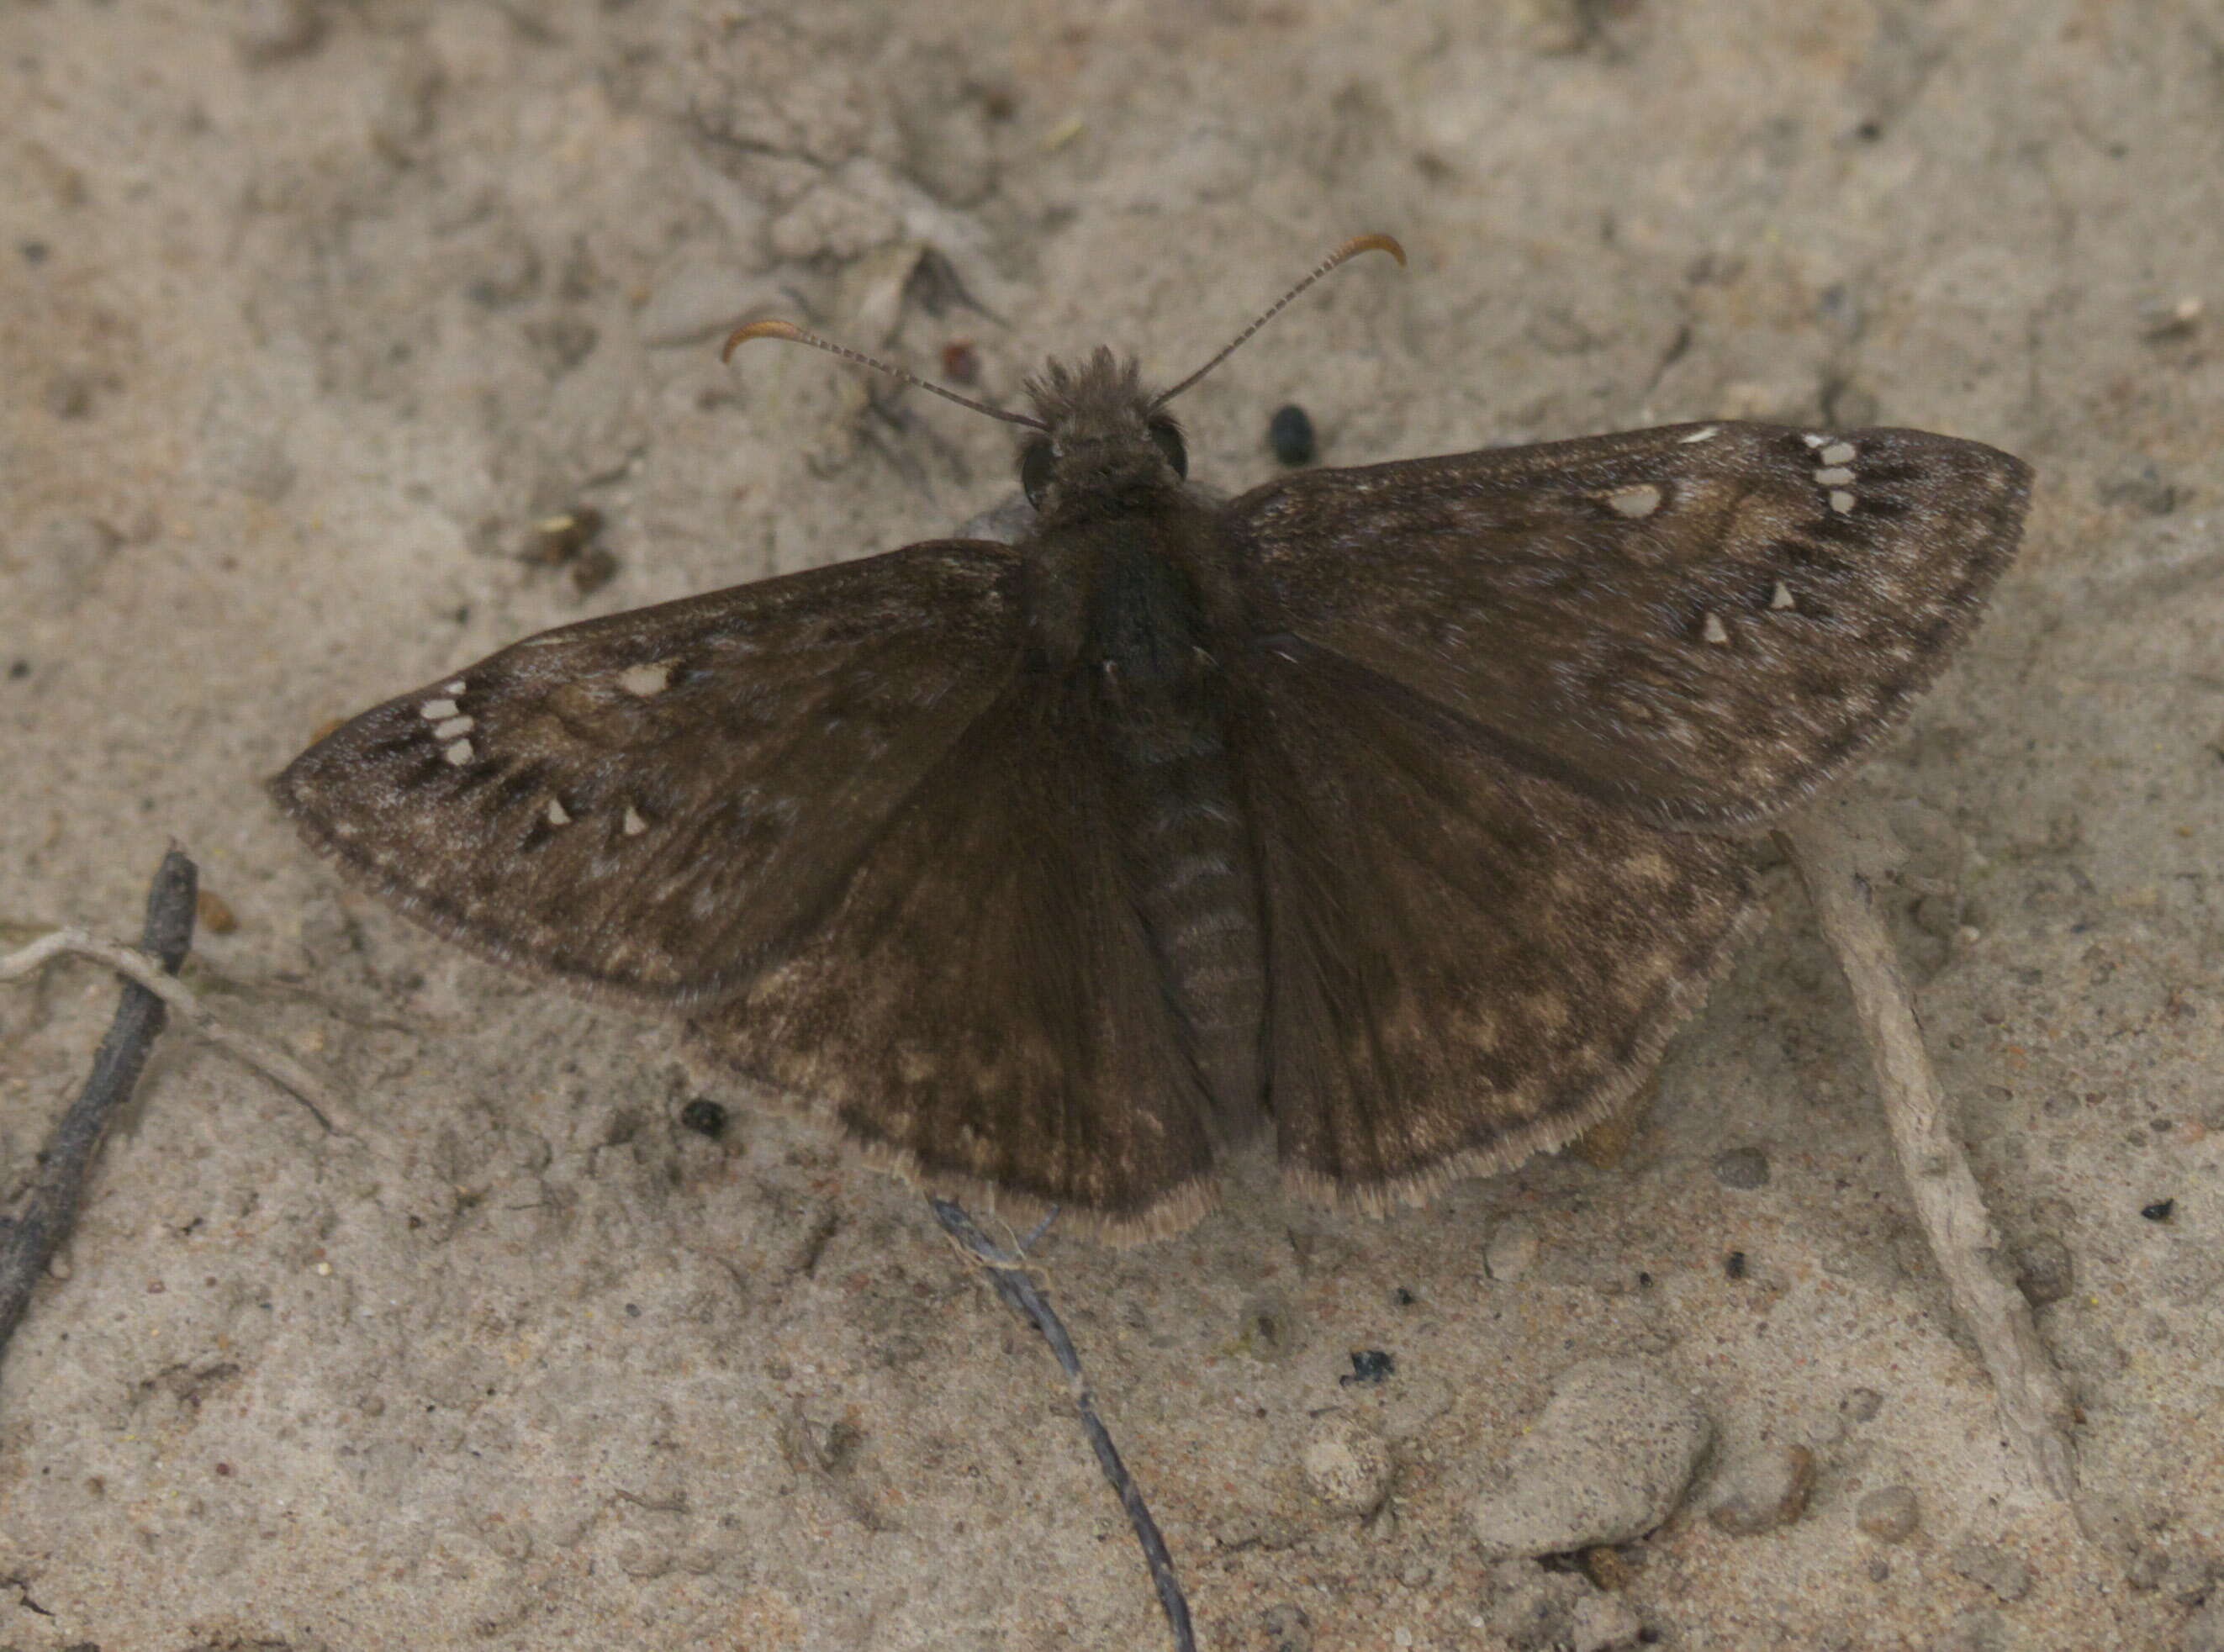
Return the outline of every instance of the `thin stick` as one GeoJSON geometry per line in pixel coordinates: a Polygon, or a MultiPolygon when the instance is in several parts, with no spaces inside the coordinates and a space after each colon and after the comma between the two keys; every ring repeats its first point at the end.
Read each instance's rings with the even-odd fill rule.
{"type": "Polygon", "coordinates": [[[985,1238],[958,1204],[934,1196],[928,1201],[943,1228],[982,1262],[991,1283],[1006,1302],[1044,1337],[1070,1380],[1076,1408],[1103,1472],[1121,1502],[1142,1550],[1178,1652],[1195,1652],[1196,1645],[1186,1600],[1165,1541],[1095,1408],[1077,1352],[1064,1326],[1026,1272],[1022,1256],[1005,1252],[985,1238]]]}
{"type": "MultiPolygon", "coordinates": [[[[167,1017],[163,997],[135,980],[125,983],[111,1025],[98,1050],[87,1081],[54,1132],[21,1214],[0,1232],[0,1353],[3,1353],[38,1280],[72,1229],[94,1153],[112,1116],[131,1094],[167,1017]]],[[[196,915],[197,870],[189,857],[174,847],[166,855],[150,886],[142,943],[165,972],[175,972],[190,948],[196,915]]]]}
{"type": "Polygon", "coordinates": [[[298,1100],[326,1131],[343,1135],[364,1136],[361,1128],[350,1128],[350,1110],[300,1063],[275,1046],[228,1025],[203,1005],[196,994],[146,951],[101,941],[82,930],[67,928],[52,931],[0,960],[0,983],[24,977],[61,956],[79,956],[103,964],[180,1015],[186,1028],[250,1067],[298,1100]]]}
{"type": "Polygon", "coordinates": [[[1871,880],[1864,869],[1861,841],[1876,834],[1854,804],[1840,801],[1809,810],[1776,833],[1801,879],[1846,979],[1873,1062],[1892,1139],[1918,1215],[1962,1321],[1972,1334],[1993,1384],[2000,1420],[2048,1489],[2074,1504],[2078,1491],[2071,1402],[2036,1327],[2026,1300],[2012,1283],[1980,1189],[1949,1122],[1944,1103],[1893,949],[1873,910],[1871,880]]]}

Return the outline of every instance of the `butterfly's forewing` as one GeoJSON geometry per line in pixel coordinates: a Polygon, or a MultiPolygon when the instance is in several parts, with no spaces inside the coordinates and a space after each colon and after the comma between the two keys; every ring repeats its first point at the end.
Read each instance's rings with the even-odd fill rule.
{"type": "Polygon", "coordinates": [[[1020,650],[1016,552],[988,542],[949,540],[581,623],[533,637],[354,719],[300,755],[272,783],[275,797],[314,845],[388,900],[498,961],[653,999],[692,1001],[723,995],[832,902],[877,834],[1012,678],[1020,650]]]}
{"type": "Polygon", "coordinates": [[[850,1136],[929,1182],[984,1186],[1077,1208],[1115,1236],[1137,1237],[1188,1225],[1212,1201],[1214,1157],[1200,1080],[1128,886],[1102,736],[1085,685],[1046,673],[1025,675],[966,732],[889,819],[832,910],[785,956],[730,1001],[696,1017],[695,1033],[712,1052],[745,1071],[830,1103],[850,1136]]]}
{"type": "Polygon", "coordinates": [[[1527,766],[1667,825],[1752,825],[1789,807],[1832,776],[1894,721],[1974,623],[1985,596],[2013,552],[2027,501],[2029,470],[2012,457],[1974,443],[1894,428],[1832,434],[1724,422],[1292,476],[1254,490],[1228,507],[1267,630],[1287,630],[1365,665],[1489,730],[1527,766]]]}
{"type": "Polygon", "coordinates": [[[1260,864],[1272,979],[1267,1092],[1285,1171],[1308,1193],[1370,1205],[1427,1193],[1451,1176],[1498,1169],[1565,1141],[1626,1100],[1719,971],[1749,906],[1742,849],[1722,835],[1660,830],[1507,757],[1444,712],[1372,671],[1298,640],[1283,637],[1247,651],[1231,675],[1243,729],[1239,758],[1260,864]]]}

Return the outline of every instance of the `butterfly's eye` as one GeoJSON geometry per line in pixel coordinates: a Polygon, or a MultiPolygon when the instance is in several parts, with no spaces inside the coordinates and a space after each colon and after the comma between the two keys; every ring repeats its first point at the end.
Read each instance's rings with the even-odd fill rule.
{"type": "Polygon", "coordinates": [[[1185,479],[1187,472],[1187,457],[1185,440],[1178,425],[1172,419],[1153,419],[1148,425],[1148,434],[1177,476],[1185,479]]]}
{"type": "Polygon", "coordinates": [[[1036,440],[1027,444],[1022,452],[1020,464],[1020,479],[1024,494],[1031,505],[1040,508],[1053,476],[1055,463],[1054,448],[1048,440],[1036,440]]]}

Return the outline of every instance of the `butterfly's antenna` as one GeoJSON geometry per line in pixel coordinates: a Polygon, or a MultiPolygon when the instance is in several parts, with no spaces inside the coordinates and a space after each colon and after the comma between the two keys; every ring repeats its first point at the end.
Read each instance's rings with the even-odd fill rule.
{"type": "Polygon", "coordinates": [[[1403,247],[1393,237],[1381,234],[1367,234],[1348,240],[1207,363],[1172,388],[1159,394],[1151,404],[1153,409],[1163,406],[1204,378],[1307,288],[1349,260],[1367,251],[1380,250],[1390,254],[1402,268],[1407,262],[1403,247]]]}
{"type": "Polygon", "coordinates": [[[771,337],[807,344],[882,373],[991,418],[1038,430],[1047,430],[1046,424],[1036,418],[1001,409],[926,380],[908,371],[859,351],[833,343],[781,320],[769,319],[751,323],[735,331],[726,340],[721,353],[722,362],[729,361],[738,345],[755,338],[771,337]]]}

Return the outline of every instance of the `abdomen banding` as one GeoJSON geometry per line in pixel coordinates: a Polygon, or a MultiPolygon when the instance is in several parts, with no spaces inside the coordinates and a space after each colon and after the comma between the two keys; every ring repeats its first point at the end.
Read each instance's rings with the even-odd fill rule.
{"type": "Polygon", "coordinates": [[[1166,980],[1192,1038],[1192,1051],[1226,1126],[1239,1128],[1261,1108],[1261,1050],[1266,1000],[1263,936],[1250,835],[1238,802],[1210,677],[1184,685],[1189,691],[1148,693],[1128,699],[1115,726],[1115,760],[1128,807],[1122,810],[1132,886],[1166,980]]]}
{"type": "Polygon", "coordinates": [[[1225,741],[1226,684],[1212,651],[1214,622],[1198,579],[1208,561],[1185,518],[1105,524],[1068,547],[1086,595],[1078,608],[1076,665],[1091,686],[1096,730],[1103,743],[1128,886],[1223,1132],[1241,1135],[1263,1116],[1263,1050],[1266,994],[1263,923],[1254,850],[1225,741]]]}

